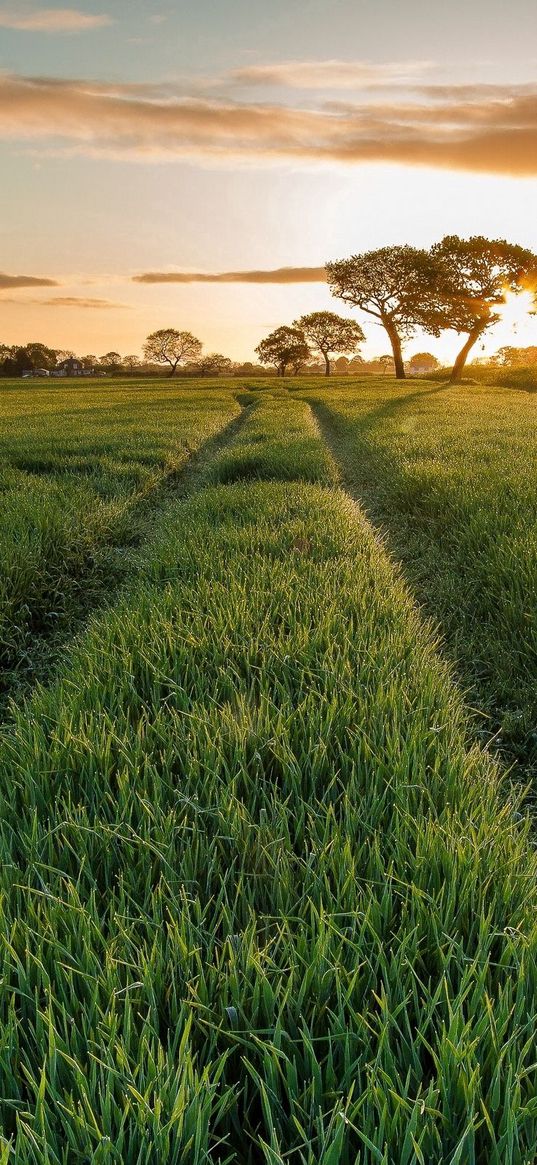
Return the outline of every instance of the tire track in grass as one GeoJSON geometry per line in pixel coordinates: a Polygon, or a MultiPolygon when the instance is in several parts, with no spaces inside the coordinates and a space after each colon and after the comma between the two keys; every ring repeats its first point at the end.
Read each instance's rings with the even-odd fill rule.
{"type": "MultiPolygon", "coordinates": [[[[358,509],[363,519],[367,524],[375,539],[390,562],[395,574],[404,582],[422,619],[436,637],[439,633],[438,622],[432,614],[428,614],[421,604],[414,597],[411,583],[407,578],[403,563],[391,551],[389,542],[380,522],[380,514],[376,513],[370,501],[355,487],[352,477],[347,471],[339,446],[336,430],[328,414],[328,409],[315,400],[307,400],[318,432],[330,455],[340,488],[346,493],[349,499],[358,509]]],[[[454,683],[456,681],[455,668],[453,670],[454,683]]]]}
{"type": "MultiPolygon", "coordinates": [[[[456,661],[449,655],[439,616],[416,597],[413,581],[408,575],[403,561],[391,547],[388,533],[383,530],[381,513],[376,511],[373,497],[365,498],[354,484],[352,476],[348,471],[341,450],[337,431],[328,409],[323,403],[311,400],[308,402],[322,438],[331,455],[342,487],[348,495],[358,506],[392,564],[394,570],[403,580],[414,600],[423,621],[429,625],[438,640],[438,648],[451,670],[454,682],[463,691],[468,715],[469,730],[481,747],[492,754],[509,773],[510,778],[518,784],[527,785],[529,777],[535,780],[533,770],[519,756],[497,743],[498,732],[490,727],[490,714],[480,707],[478,694],[469,692],[456,661]]],[[[536,799],[530,791],[528,796],[532,802],[536,799]]]]}
{"type": "Polygon", "coordinates": [[[47,625],[46,614],[36,612],[24,628],[13,623],[12,644],[3,644],[0,656],[0,722],[12,702],[27,692],[39,681],[48,681],[59,659],[74,636],[84,627],[89,615],[114,601],[123,586],[137,570],[137,555],[150,533],[155,520],[174,496],[188,496],[198,488],[211,463],[238,435],[248,416],[258,404],[255,394],[233,393],[233,397],[241,411],[195,448],[186,450],[186,459],[180,464],[170,464],[162,470],[157,470],[127,502],[121,514],[121,526],[124,531],[126,519],[133,520],[128,539],[118,540],[99,539],[87,548],[82,571],[79,557],[64,574],[70,608],[64,625],[59,630],[52,621],[47,625]]]}
{"type": "Polygon", "coordinates": [[[198,447],[190,452],[187,462],[178,469],[168,474],[162,484],[163,489],[159,491],[164,506],[172,495],[189,495],[202,486],[202,481],[212,461],[232,443],[239,434],[249,417],[259,406],[260,402],[256,394],[232,393],[234,399],[241,411],[198,447]]]}
{"type": "MultiPolygon", "coordinates": [[[[349,500],[359,513],[361,519],[367,526],[371,534],[390,562],[394,573],[407,585],[402,564],[391,554],[382,530],[363,496],[353,486],[350,478],[346,471],[338,449],[337,439],[321,407],[317,408],[317,402],[308,401],[314,425],[320,439],[326,447],[333,467],[334,477],[339,487],[347,496],[349,500]]],[[[414,603],[424,621],[431,628],[435,628],[434,620],[426,616],[421,609],[419,603],[414,603]]]]}
{"type": "MultiPolygon", "coordinates": [[[[395,577],[404,586],[424,628],[424,632],[434,640],[441,656],[443,664],[447,664],[454,685],[460,689],[455,667],[443,657],[441,650],[442,642],[438,621],[422,607],[415,597],[403,565],[391,551],[388,541],[373,512],[362,495],[353,485],[340,454],[336,435],[321,405],[316,402],[307,401],[316,431],[328,452],[333,469],[335,480],[359,515],[361,520],[389,563],[395,577]]],[[[467,707],[468,714],[474,713],[475,709],[467,707]]],[[[484,748],[483,739],[479,739],[480,748],[484,748]]]]}

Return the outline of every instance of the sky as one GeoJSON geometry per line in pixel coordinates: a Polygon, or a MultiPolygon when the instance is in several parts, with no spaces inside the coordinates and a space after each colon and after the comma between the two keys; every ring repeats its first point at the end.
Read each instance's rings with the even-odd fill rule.
{"type": "MultiPolygon", "coordinates": [[[[391,243],[427,246],[449,233],[507,238],[537,251],[537,12],[535,0],[291,0],[82,0],[60,5],[0,0],[0,343],[39,341],[80,354],[140,353],[145,336],[155,328],[173,326],[199,335],[207,352],[218,351],[239,360],[253,359],[256,344],[272,329],[309,311],[327,308],[359,319],[366,333],[365,357],[388,350],[383,331],[332,297],[322,275],[325,262],[391,243]]],[[[521,300],[486,338],[484,354],[506,343],[537,344],[537,317],[529,317],[521,300]]],[[[447,361],[456,351],[459,338],[447,332],[438,339],[414,336],[406,353],[426,348],[447,361]]]]}

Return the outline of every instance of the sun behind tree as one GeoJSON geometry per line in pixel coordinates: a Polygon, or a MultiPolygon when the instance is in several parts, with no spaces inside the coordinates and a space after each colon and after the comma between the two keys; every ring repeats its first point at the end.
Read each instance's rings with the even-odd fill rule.
{"type": "Polygon", "coordinates": [[[501,319],[501,310],[508,294],[519,294],[524,291],[525,284],[537,267],[537,257],[528,249],[501,239],[489,239],[479,235],[464,240],[455,235],[446,237],[432,247],[431,255],[438,271],[430,302],[429,331],[436,335],[440,329],[449,329],[467,337],[453,364],[450,383],[459,383],[469,354],[482,335],[501,319]]]}

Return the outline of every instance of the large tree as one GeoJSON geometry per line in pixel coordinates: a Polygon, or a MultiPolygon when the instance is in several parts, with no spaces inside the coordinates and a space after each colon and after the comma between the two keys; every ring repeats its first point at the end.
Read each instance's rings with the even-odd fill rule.
{"type": "Polygon", "coordinates": [[[363,330],[357,322],[328,311],[318,311],[304,315],[295,322],[294,326],[302,331],[310,345],[320,351],[325,363],[325,375],[330,376],[330,358],[331,354],[355,353],[360,344],[365,340],[363,330]]]}
{"type": "Polygon", "coordinates": [[[307,360],[311,354],[303,330],[295,326],[281,326],[266,337],[255,349],[262,364],[273,364],[276,368],[278,376],[284,377],[288,366],[292,367],[296,373],[307,360]]]}
{"type": "Polygon", "coordinates": [[[197,360],[201,356],[202,344],[192,333],[185,331],[179,331],[173,328],[164,328],[150,334],[143,346],[144,355],[147,360],[162,364],[168,364],[170,368],[169,376],[173,377],[180,363],[197,360]]]}
{"type": "Polygon", "coordinates": [[[423,321],[424,309],[424,297],[432,280],[432,261],[429,252],[408,246],[389,246],[354,256],[348,259],[330,262],[326,265],[327,279],[333,294],[345,302],[353,305],[378,321],[386,330],[392,348],[396,377],[403,380],[405,373],[402,352],[402,344],[423,321]]]}
{"type": "Polygon", "coordinates": [[[39,368],[51,371],[56,367],[57,359],[57,352],[43,344],[38,342],[31,342],[26,345],[25,349],[34,369],[39,368]]]}
{"type": "Polygon", "coordinates": [[[500,310],[507,292],[519,293],[537,266],[537,259],[530,250],[503,240],[490,240],[480,235],[465,239],[452,235],[444,238],[430,250],[436,269],[436,280],[430,303],[429,321],[435,333],[440,328],[452,329],[466,337],[453,366],[449,383],[459,383],[469,354],[478,339],[500,319],[500,310]]]}
{"type": "Polygon", "coordinates": [[[3,364],[3,370],[6,375],[11,376],[21,376],[24,371],[33,371],[34,367],[34,363],[29,355],[26,347],[22,346],[14,346],[9,350],[9,354],[5,358],[3,364]]]}

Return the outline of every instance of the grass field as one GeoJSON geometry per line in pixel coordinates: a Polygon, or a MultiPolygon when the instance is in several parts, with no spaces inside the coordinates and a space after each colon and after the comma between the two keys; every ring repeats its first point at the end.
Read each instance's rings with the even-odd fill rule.
{"type": "MultiPolygon", "coordinates": [[[[51,656],[51,675],[9,704],[0,736],[0,979],[0,1103],[4,1165],[96,1163],[199,1165],[531,1165],[537,1152],[537,985],[536,862],[529,819],[489,751],[478,746],[472,717],[461,695],[461,674],[486,706],[512,714],[506,639],[519,622],[497,615],[521,591],[520,609],[530,609],[535,577],[529,516],[534,495],[520,468],[531,453],[529,414],[501,389],[447,398],[429,386],[307,385],[291,395],[271,385],[219,384],[82,390],[9,393],[6,545],[17,546],[12,490],[41,516],[36,479],[74,499],[82,477],[65,463],[88,457],[87,506],[72,502],[72,540],[80,539],[101,503],[126,506],[110,545],[127,545],[131,520],[137,532],[122,572],[109,580],[86,622],[65,602],[63,659],[51,656]],[[387,529],[404,569],[395,567],[385,545],[337,477],[349,482],[387,529]],[[440,621],[447,640],[440,643],[414,601],[417,594],[440,621]],[[461,631],[456,629],[457,562],[470,572],[459,586],[461,631]],[[485,607],[469,601],[477,581],[488,583],[485,607]],[[488,667],[472,669],[471,633],[488,667]]],[[[512,645],[522,695],[518,708],[530,716],[531,618],[512,645]]],[[[46,570],[84,592],[87,561],[64,570],[62,543],[50,538],[46,570]]],[[[23,642],[28,618],[21,588],[6,617],[23,642]]],[[[43,597],[37,632],[46,640],[50,599],[43,597]]],[[[41,559],[27,571],[37,594],[41,559]]]]}
{"type": "Polygon", "coordinates": [[[2,389],[2,418],[0,488],[0,696],[22,680],[32,679],[50,665],[51,645],[61,646],[60,632],[102,600],[124,570],[126,550],[143,536],[147,514],[168,482],[182,470],[193,452],[241,412],[237,403],[227,391],[191,394],[172,388],[158,393],[126,385],[84,389],[20,389],[20,383],[9,390],[2,389]],[[182,411],[180,432],[175,423],[178,407],[182,411]]]}
{"type": "Polygon", "coordinates": [[[385,531],[388,546],[403,565],[414,594],[439,624],[471,703],[481,710],[482,736],[494,739],[509,761],[516,760],[531,779],[537,779],[537,447],[536,443],[537,401],[531,394],[480,385],[453,389],[427,382],[402,384],[365,381],[349,390],[341,385],[332,391],[307,393],[339,463],[344,482],[363,499],[372,517],[385,531]]]}

